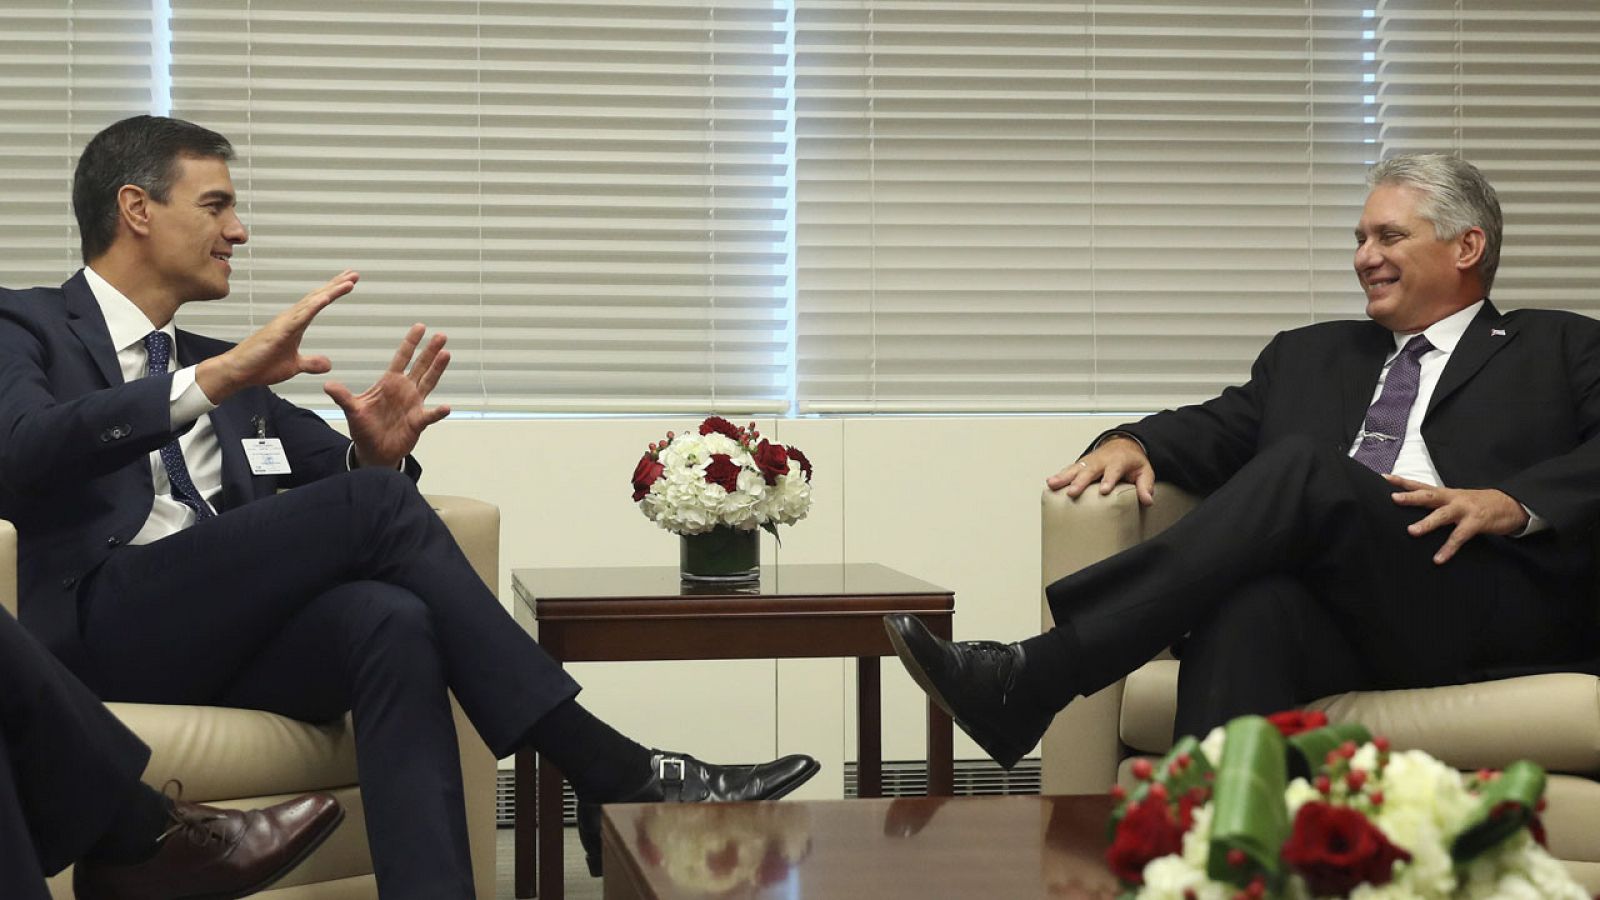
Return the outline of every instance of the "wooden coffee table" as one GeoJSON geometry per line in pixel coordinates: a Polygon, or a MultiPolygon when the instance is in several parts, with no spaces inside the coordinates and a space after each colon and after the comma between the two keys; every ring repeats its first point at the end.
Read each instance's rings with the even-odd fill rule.
{"type": "MultiPolygon", "coordinates": [[[[916,613],[935,635],[950,639],[954,604],[953,593],[878,564],[784,565],[763,568],[759,583],[748,587],[685,585],[674,567],[519,569],[513,571],[517,618],[557,662],[857,657],[859,795],[864,798],[881,796],[881,710],[879,657],[894,654],[881,620],[888,613],[916,613]]],[[[563,896],[562,833],[562,775],[553,764],[528,751],[516,755],[515,896],[534,897],[557,900],[563,896]],[[537,805],[537,817],[521,814],[537,805]]],[[[928,702],[929,794],[948,796],[953,792],[952,729],[950,718],[928,702]]]]}
{"type": "Polygon", "coordinates": [[[870,897],[875,899],[1002,898],[1009,900],[1117,897],[1119,886],[1105,864],[1110,797],[1100,796],[935,798],[688,805],[672,804],[610,805],[602,813],[606,900],[727,897],[808,900],[812,898],[870,897]]]}

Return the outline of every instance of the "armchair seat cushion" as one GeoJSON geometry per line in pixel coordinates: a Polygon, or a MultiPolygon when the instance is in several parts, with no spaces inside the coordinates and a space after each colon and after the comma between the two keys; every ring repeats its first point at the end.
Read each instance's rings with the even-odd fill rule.
{"type": "Polygon", "coordinates": [[[341,787],[357,783],[356,757],[352,730],[347,717],[324,725],[314,725],[263,711],[219,707],[115,703],[106,706],[152,747],[152,756],[142,780],[159,787],[171,778],[182,781],[185,799],[198,802],[245,797],[259,797],[341,787]]]}
{"type": "MultiPolygon", "coordinates": [[[[1600,772],[1600,679],[1588,674],[1550,673],[1435,688],[1344,693],[1322,698],[1307,706],[1325,711],[1333,722],[1357,721],[1392,740],[1397,748],[1419,748],[1458,769],[1500,768],[1518,759],[1533,759],[1550,771],[1589,775],[1600,772]]],[[[1124,692],[1120,728],[1123,743],[1143,753],[1161,753],[1170,748],[1176,702],[1177,660],[1156,660],[1129,675],[1124,692]]]]}

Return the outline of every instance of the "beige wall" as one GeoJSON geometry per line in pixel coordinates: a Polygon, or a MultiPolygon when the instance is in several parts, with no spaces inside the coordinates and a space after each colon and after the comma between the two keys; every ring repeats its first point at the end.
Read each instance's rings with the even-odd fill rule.
{"type": "MultiPolygon", "coordinates": [[[[784,530],[782,548],[763,536],[765,562],[879,562],[952,589],[957,599],[956,636],[1015,640],[1038,632],[1039,498],[1043,477],[1071,461],[1090,438],[1120,418],[1066,415],[1029,417],[883,417],[757,420],[764,434],[803,449],[815,466],[813,511],[805,521],[784,530]]],[[[648,441],[695,424],[692,416],[672,419],[447,420],[429,431],[419,449],[426,491],[476,496],[499,504],[503,516],[501,597],[511,603],[510,568],[535,566],[676,565],[677,538],[645,519],[630,500],[629,475],[648,441]]],[[[802,796],[839,796],[843,761],[854,756],[854,665],[839,660],[751,661],[574,665],[586,705],[640,741],[728,761],[751,761],[784,752],[807,751],[823,761],[824,770],[802,796]]],[[[922,697],[897,664],[886,660],[884,671],[885,758],[920,758],[924,752],[922,697]]],[[[958,732],[956,758],[982,758],[982,753],[958,732]]]]}

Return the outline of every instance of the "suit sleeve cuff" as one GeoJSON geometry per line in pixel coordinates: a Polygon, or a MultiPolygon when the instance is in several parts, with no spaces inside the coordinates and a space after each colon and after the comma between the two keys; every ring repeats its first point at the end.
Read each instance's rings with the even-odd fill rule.
{"type": "Polygon", "coordinates": [[[1511,536],[1515,538],[1526,537],[1546,530],[1550,527],[1547,521],[1542,518],[1524,504],[1520,504],[1529,517],[1528,522],[1522,530],[1511,536]]]}
{"type": "Polygon", "coordinates": [[[1118,430],[1111,430],[1101,435],[1091,447],[1091,451],[1099,448],[1113,438],[1127,438],[1135,443],[1148,458],[1148,449],[1138,437],[1130,432],[1118,430]]]}
{"type": "MultiPolygon", "coordinates": [[[[354,447],[354,443],[352,440],[347,447],[346,460],[347,471],[353,471],[362,467],[356,457],[354,447]]],[[[403,459],[393,467],[398,471],[405,471],[406,460],[403,459]]]]}

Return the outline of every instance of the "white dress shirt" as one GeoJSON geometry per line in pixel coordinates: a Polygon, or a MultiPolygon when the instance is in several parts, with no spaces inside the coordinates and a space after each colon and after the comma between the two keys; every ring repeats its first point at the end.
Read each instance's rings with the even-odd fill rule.
{"type": "MultiPolygon", "coordinates": [[[[214,508],[221,491],[221,448],[208,414],[215,408],[195,381],[195,366],[182,368],[174,374],[170,395],[170,428],[177,429],[192,421],[195,426],[179,438],[179,446],[196,489],[214,508]]],[[[124,382],[146,377],[149,359],[142,340],[152,331],[161,330],[173,339],[174,350],[168,371],[176,364],[175,326],[170,322],[156,329],[141,309],[92,269],[84,268],[85,277],[106,322],[124,382]]],[[[150,515],[130,544],[146,544],[178,532],[194,523],[197,514],[175,498],[158,450],[148,454],[155,494],[150,515]]]]}

